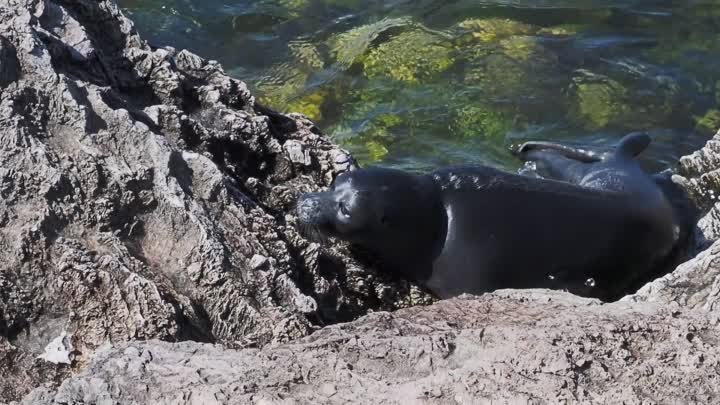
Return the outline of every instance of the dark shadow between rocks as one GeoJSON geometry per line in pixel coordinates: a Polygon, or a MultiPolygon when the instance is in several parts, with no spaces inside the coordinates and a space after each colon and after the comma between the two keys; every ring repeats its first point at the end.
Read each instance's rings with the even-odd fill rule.
{"type": "Polygon", "coordinates": [[[187,163],[183,158],[181,152],[173,151],[170,155],[168,163],[169,174],[174,177],[179,185],[186,194],[191,197],[193,196],[192,184],[193,174],[193,170],[189,167],[187,163]]]}
{"type": "Polygon", "coordinates": [[[256,102],[254,108],[257,113],[269,117],[269,127],[272,134],[279,139],[285,141],[287,138],[285,134],[295,132],[297,129],[297,125],[295,121],[287,116],[276,111],[268,107],[262,105],[256,102]]]}
{"type": "MultiPolygon", "coordinates": [[[[153,133],[160,133],[161,128],[142,110],[146,105],[137,105],[135,101],[129,101],[132,100],[136,100],[136,98],[127,96],[127,95],[113,91],[103,91],[101,94],[102,101],[109,107],[114,110],[123,109],[127,111],[131,118],[146,125],[153,133]]],[[[148,105],[150,105],[155,101],[160,101],[158,100],[154,100],[152,101],[148,101],[148,105]]]]}
{"type": "Polygon", "coordinates": [[[97,134],[99,131],[108,129],[107,122],[101,117],[97,113],[93,108],[88,98],[88,93],[86,88],[82,88],[72,81],[68,81],[67,84],[68,90],[72,93],[73,97],[77,102],[86,107],[85,111],[86,115],[86,122],[85,129],[87,134],[97,134]]]}
{"type": "Polygon", "coordinates": [[[20,78],[21,71],[16,49],[4,36],[0,35],[0,92],[6,87],[20,78]]]}

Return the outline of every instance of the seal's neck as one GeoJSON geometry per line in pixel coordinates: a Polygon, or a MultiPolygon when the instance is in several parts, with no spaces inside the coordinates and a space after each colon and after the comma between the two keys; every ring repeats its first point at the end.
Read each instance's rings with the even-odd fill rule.
{"type": "Polygon", "coordinates": [[[383,270],[390,271],[401,277],[423,282],[431,276],[432,264],[441,252],[447,231],[447,220],[446,211],[443,204],[440,186],[429,176],[418,174],[415,178],[417,185],[402,206],[394,211],[392,217],[396,222],[388,224],[388,231],[365,243],[366,247],[373,251],[381,262],[383,270]]]}

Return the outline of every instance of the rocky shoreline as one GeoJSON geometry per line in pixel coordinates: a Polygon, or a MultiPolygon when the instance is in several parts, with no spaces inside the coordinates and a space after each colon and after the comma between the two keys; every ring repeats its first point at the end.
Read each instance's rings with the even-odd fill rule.
{"type": "MultiPolygon", "coordinates": [[[[7,0],[0,7],[0,330],[0,403],[47,404],[136,404],[465,403],[489,402],[574,403],[709,403],[717,401],[720,358],[717,306],[720,290],[717,242],[673,272],[616,303],[606,304],[553,291],[506,291],[433,303],[433,298],[414,285],[393,280],[352,259],[344,246],[322,248],[299,237],[289,210],[297,193],[327,186],[334,175],[354,163],[350,155],[333,144],[304,116],[279,114],[257,104],[244,83],[226,76],[219,65],[183,50],[149,47],[111,0],[7,0]]],[[[707,241],[717,240],[720,225],[715,193],[720,193],[720,133],[696,153],[681,159],[674,180],[688,190],[706,213],[699,226],[707,241]]]]}

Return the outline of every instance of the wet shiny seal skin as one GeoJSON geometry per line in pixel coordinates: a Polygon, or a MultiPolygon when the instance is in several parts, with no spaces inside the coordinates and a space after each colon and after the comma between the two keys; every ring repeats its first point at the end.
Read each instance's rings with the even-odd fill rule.
{"type": "Polygon", "coordinates": [[[509,173],[483,166],[467,166],[444,168],[425,174],[415,174],[393,169],[376,168],[358,169],[339,175],[329,191],[301,195],[297,204],[298,221],[307,233],[338,238],[364,248],[379,259],[384,270],[421,282],[441,299],[465,293],[479,294],[502,288],[544,288],[565,289],[577,294],[611,300],[619,298],[634,283],[652,271],[672,250],[678,239],[678,225],[670,203],[653,178],[642,170],[635,158],[651,141],[644,133],[625,136],[613,153],[599,154],[545,142],[529,142],[514,151],[519,158],[534,162],[547,178],[537,178],[509,173]]]}

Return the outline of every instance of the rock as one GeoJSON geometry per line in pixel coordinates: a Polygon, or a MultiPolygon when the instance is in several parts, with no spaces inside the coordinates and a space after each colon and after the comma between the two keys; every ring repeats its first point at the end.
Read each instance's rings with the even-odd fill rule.
{"type": "MultiPolygon", "coordinates": [[[[297,232],[292,208],[297,194],[328,186],[335,175],[356,165],[351,156],[324,138],[314,124],[299,114],[282,115],[258,104],[243,82],[227,77],[219,65],[186,51],[148,46],[111,0],[6,0],[0,3],[0,339],[0,401],[30,404],[167,404],[425,403],[530,402],[568,403],[717,402],[718,338],[718,244],[619,302],[605,304],[555,291],[532,290],[502,291],[480,297],[463,297],[427,306],[434,299],[417,286],[388,278],[350,257],[345,247],[310,243],[297,232]]],[[[720,233],[717,204],[720,134],[698,152],[682,160],[675,178],[709,212],[700,223],[707,247],[720,233]]]]}
{"type": "Polygon", "coordinates": [[[720,234],[717,230],[720,229],[720,201],[714,196],[720,192],[720,155],[715,152],[720,144],[720,132],[718,132],[704,147],[690,155],[680,159],[677,175],[673,176],[673,180],[685,189],[706,213],[698,223],[700,248],[705,249],[691,260],[678,266],[673,272],[649,283],[643,287],[635,294],[624,298],[629,301],[653,301],[676,304],[688,308],[711,312],[720,307],[720,240],[716,243],[720,234]]]}
{"type": "Polygon", "coordinates": [[[348,269],[360,267],[341,246],[311,247],[296,231],[291,213],[297,193],[327,186],[335,175],[351,166],[349,154],[322,137],[316,127],[301,115],[285,116],[258,105],[244,83],[227,76],[219,65],[186,51],[151,47],[141,39],[113,1],[7,0],[0,4],[0,287],[0,401],[19,399],[35,386],[60,382],[74,366],[84,364],[97,347],[134,340],[197,341],[238,346],[260,346],[304,336],[320,326],[356,318],[370,310],[392,310],[417,301],[417,290],[376,273],[360,281],[348,276],[348,269]],[[65,331],[67,335],[54,355],[44,355],[46,346],[65,331]]]}
{"type": "Polygon", "coordinates": [[[59,336],[49,343],[45,348],[45,352],[38,357],[44,360],[56,364],[72,364],[73,357],[73,348],[71,340],[72,336],[67,334],[63,331],[60,336],[59,336]]]}
{"type": "Polygon", "coordinates": [[[215,398],[221,404],[281,403],[306,404],[392,404],[415,403],[431,404],[520,403],[715,403],[720,395],[717,385],[720,350],[714,343],[720,336],[720,331],[704,312],[689,310],[676,317],[668,316],[660,304],[620,302],[602,305],[595,301],[557,292],[539,290],[518,292],[500,291],[477,298],[466,296],[422,307],[370,314],[352,323],[329,326],[299,341],[257,349],[231,350],[215,345],[189,342],[175,343],[156,341],[137,342],[99,350],[87,368],[55,389],[38,388],[22,404],[46,403],[53,404],[80,402],[84,397],[110,398],[117,403],[167,403],[190,404],[197,395],[215,398]],[[127,347],[153,353],[149,362],[127,354],[127,347]],[[101,381],[106,385],[100,390],[92,381],[101,381]],[[693,330],[694,339],[687,339],[687,330],[693,330]]]}
{"type": "Polygon", "coordinates": [[[720,223],[719,219],[720,201],[720,131],[699,150],[687,156],[683,157],[679,160],[677,182],[683,186],[706,214],[700,221],[699,225],[704,236],[710,240],[717,240],[720,236],[720,223]]]}

